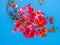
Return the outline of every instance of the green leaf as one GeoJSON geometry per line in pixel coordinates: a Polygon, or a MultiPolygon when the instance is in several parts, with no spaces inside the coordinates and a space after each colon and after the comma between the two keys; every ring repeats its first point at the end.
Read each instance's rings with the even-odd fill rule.
{"type": "Polygon", "coordinates": [[[12,0],[11,4],[14,4],[14,0],[12,0]]]}
{"type": "Polygon", "coordinates": [[[14,12],[17,12],[17,9],[15,7],[14,12]]]}

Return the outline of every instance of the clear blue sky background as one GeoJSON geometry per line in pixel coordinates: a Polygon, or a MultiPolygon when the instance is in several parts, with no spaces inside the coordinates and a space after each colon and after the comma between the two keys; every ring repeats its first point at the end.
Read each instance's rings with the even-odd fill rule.
{"type": "MultiPolygon", "coordinates": [[[[54,26],[58,27],[57,32],[55,33],[47,33],[47,36],[44,38],[39,37],[35,37],[32,39],[27,39],[22,35],[23,34],[19,32],[15,34],[12,33],[13,27],[14,29],[13,22],[8,15],[6,11],[7,1],[9,0],[0,0],[0,45],[60,45],[60,0],[45,0],[44,6],[40,7],[42,6],[38,6],[40,5],[34,0],[24,0],[20,3],[19,1],[18,3],[18,0],[16,0],[16,3],[20,4],[19,5],[19,7],[23,7],[29,4],[31,4],[35,9],[36,10],[42,10],[45,14],[45,16],[50,17],[50,16],[54,17],[55,20],[53,21],[55,22],[54,25],[54,26]]],[[[48,29],[50,27],[48,24],[48,29]]]]}

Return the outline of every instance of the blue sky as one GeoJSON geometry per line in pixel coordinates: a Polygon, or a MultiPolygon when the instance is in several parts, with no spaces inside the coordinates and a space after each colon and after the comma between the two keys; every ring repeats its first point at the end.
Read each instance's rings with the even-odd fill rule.
{"type": "MultiPolygon", "coordinates": [[[[19,4],[19,7],[23,7],[29,4],[31,4],[34,8],[36,10],[42,10],[45,14],[45,16],[50,17],[50,16],[54,17],[55,20],[53,21],[55,22],[54,25],[55,26],[58,28],[56,33],[47,33],[46,37],[45,38],[37,37],[36,36],[32,39],[27,39],[22,35],[23,34],[19,32],[15,34],[12,33],[13,27],[14,29],[13,22],[9,16],[8,15],[7,10],[6,12],[7,1],[9,0],[0,0],[0,45],[60,45],[60,0],[45,0],[44,6],[41,7],[35,0],[31,1],[33,0],[22,0],[22,2],[21,3],[17,1],[15,2],[19,4]]],[[[48,27],[50,27],[49,24],[48,27]]]]}

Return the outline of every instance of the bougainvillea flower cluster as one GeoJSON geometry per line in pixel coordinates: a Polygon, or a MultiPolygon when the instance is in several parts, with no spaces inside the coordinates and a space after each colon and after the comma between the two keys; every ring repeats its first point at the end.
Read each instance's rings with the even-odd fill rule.
{"type": "MultiPolygon", "coordinates": [[[[54,29],[56,28],[52,27],[51,30],[49,30],[46,28],[47,24],[47,18],[45,16],[43,11],[39,10],[35,11],[33,6],[30,5],[30,4],[22,8],[19,8],[15,11],[19,14],[19,18],[17,19],[15,25],[14,23],[15,27],[13,31],[14,33],[18,32],[22,32],[23,35],[27,38],[34,38],[34,36],[41,36],[43,39],[45,37],[47,32],[51,32],[56,30],[54,29]],[[38,31],[37,29],[38,27],[38,31]]],[[[10,3],[10,6],[14,9],[18,8],[17,7],[17,4],[13,3],[10,3]]],[[[49,22],[50,20],[50,24],[53,24],[54,18],[50,17],[49,22]]]]}

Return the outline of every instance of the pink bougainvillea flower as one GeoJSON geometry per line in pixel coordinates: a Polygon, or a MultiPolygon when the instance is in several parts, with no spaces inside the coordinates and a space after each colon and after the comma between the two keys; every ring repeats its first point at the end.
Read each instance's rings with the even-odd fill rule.
{"type": "Polygon", "coordinates": [[[17,27],[16,26],[12,32],[15,33],[19,31],[19,28],[17,27]]]}
{"type": "Polygon", "coordinates": [[[29,13],[29,17],[31,20],[35,20],[39,18],[44,18],[44,13],[40,10],[36,11],[31,13],[29,13]]]}
{"type": "Polygon", "coordinates": [[[40,10],[38,10],[37,13],[37,15],[41,16],[39,17],[44,17],[44,13],[40,10]]]}
{"type": "Polygon", "coordinates": [[[26,10],[22,8],[19,8],[17,11],[18,13],[22,15],[25,14],[26,10]]]}
{"type": "Polygon", "coordinates": [[[30,4],[25,7],[26,11],[29,11],[27,12],[31,13],[35,10],[34,9],[30,4]]]}
{"type": "Polygon", "coordinates": [[[12,9],[13,8],[17,8],[19,6],[16,4],[11,4],[12,9]]]}
{"type": "Polygon", "coordinates": [[[19,29],[20,32],[25,32],[26,30],[22,25],[19,29]]]}
{"type": "Polygon", "coordinates": [[[34,36],[34,31],[28,31],[30,30],[26,31],[23,33],[26,38],[33,38],[34,36]]]}
{"type": "Polygon", "coordinates": [[[40,34],[40,30],[35,30],[35,34],[36,36],[40,36],[41,32],[40,34]]]}
{"type": "Polygon", "coordinates": [[[46,27],[44,27],[41,29],[41,33],[42,32],[46,33],[47,31],[46,27]]]}
{"type": "Polygon", "coordinates": [[[33,23],[31,22],[27,22],[27,25],[31,25],[33,23]]]}
{"type": "Polygon", "coordinates": [[[28,14],[28,20],[33,21],[34,21],[36,14],[34,13],[30,13],[32,14],[28,14]]]}
{"type": "Polygon", "coordinates": [[[26,25],[25,28],[27,30],[33,31],[33,27],[34,29],[33,25],[26,25]]]}
{"type": "Polygon", "coordinates": [[[45,18],[39,18],[37,21],[37,23],[40,27],[41,28],[45,26],[46,26],[47,23],[45,18]]]}
{"type": "Polygon", "coordinates": [[[40,34],[43,39],[46,35],[47,30],[46,27],[44,27],[40,30],[41,32],[41,34],[40,34]]]}
{"type": "Polygon", "coordinates": [[[42,18],[44,18],[44,13],[40,10],[39,10],[35,12],[35,19],[42,18]]]}
{"type": "Polygon", "coordinates": [[[17,20],[15,24],[16,27],[22,26],[22,22],[19,20],[17,20]]]}
{"type": "Polygon", "coordinates": [[[27,21],[27,16],[22,15],[20,18],[20,19],[22,22],[27,21]]]}
{"type": "Polygon", "coordinates": [[[53,23],[54,19],[55,18],[50,17],[50,24],[53,24],[54,22],[53,23]]]}
{"type": "Polygon", "coordinates": [[[44,38],[46,35],[46,33],[41,33],[41,37],[44,38]]]}

